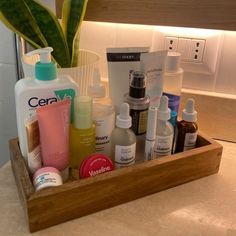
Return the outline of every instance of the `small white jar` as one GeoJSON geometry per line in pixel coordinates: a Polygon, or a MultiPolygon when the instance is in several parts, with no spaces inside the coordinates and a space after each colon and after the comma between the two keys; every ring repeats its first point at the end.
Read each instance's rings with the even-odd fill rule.
{"type": "Polygon", "coordinates": [[[59,170],[53,167],[45,167],[38,169],[35,173],[33,179],[33,183],[36,191],[38,191],[45,188],[51,187],[58,186],[63,184],[61,175],[60,174],[59,170]]]}

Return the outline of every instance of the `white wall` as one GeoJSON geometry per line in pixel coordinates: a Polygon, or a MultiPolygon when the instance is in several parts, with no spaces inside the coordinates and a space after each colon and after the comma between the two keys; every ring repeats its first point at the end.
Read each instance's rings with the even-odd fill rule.
{"type": "MultiPolygon", "coordinates": [[[[149,46],[152,50],[160,48],[161,40],[160,34],[158,32],[159,27],[151,26],[135,25],[92,22],[83,22],[81,33],[80,48],[93,50],[101,55],[100,69],[103,77],[107,77],[106,50],[107,47],[120,47],[143,46],[149,46]]],[[[222,93],[236,94],[236,32],[221,31],[222,36],[217,65],[216,73],[211,75],[206,75],[195,73],[185,73],[183,84],[184,88],[196,89],[222,93]]],[[[180,32],[188,29],[184,28],[179,28],[180,32]]]]}
{"type": "Polygon", "coordinates": [[[8,140],[17,136],[16,125],[15,107],[14,96],[14,86],[17,79],[16,72],[16,63],[15,56],[14,39],[13,35],[0,21],[0,82],[0,166],[6,162],[9,158],[8,144],[8,140]]]}

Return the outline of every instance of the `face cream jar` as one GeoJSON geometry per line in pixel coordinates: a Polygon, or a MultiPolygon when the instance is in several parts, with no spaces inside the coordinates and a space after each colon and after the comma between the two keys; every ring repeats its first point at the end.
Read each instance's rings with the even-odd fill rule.
{"type": "Polygon", "coordinates": [[[38,191],[45,188],[57,186],[62,185],[62,178],[60,174],[59,170],[53,167],[45,167],[38,169],[35,173],[33,177],[33,183],[36,191],[38,191]]]}

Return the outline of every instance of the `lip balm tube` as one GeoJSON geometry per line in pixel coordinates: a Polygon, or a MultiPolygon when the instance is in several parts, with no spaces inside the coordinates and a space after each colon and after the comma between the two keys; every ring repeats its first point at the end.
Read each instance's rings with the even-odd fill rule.
{"type": "Polygon", "coordinates": [[[153,106],[150,106],[148,112],[147,130],[146,136],[145,147],[145,161],[153,159],[152,156],[154,146],[156,137],[156,128],[157,112],[157,108],[153,106]]]}
{"type": "Polygon", "coordinates": [[[56,168],[61,172],[63,180],[64,182],[68,178],[69,154],[69,133],[70,117],[71,99],[66,99],[68,100],[63,100],[52,104],[40,107],[36,111],[38,119],[39,126],[42,155],[43,166],[48,166],[56,168]]]}

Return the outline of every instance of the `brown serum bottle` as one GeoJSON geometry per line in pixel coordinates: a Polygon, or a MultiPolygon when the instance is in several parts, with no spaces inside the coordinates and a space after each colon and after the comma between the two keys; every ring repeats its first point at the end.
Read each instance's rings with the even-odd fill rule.
{"type": "Polygon", "coordinates": [[[187,101],[186,106],[182,113],[182,118],[183,120],[178,123],[178,135],[175,153],[181,152],[183,151],[192,149],[196,147],[196,146],[198,127],[196,123],[197,119],[197,113],[194,108],[194,99],[190,98],[187,101]]]}

